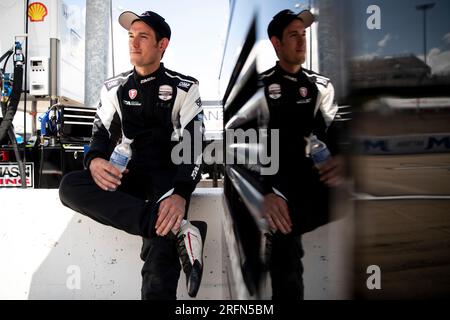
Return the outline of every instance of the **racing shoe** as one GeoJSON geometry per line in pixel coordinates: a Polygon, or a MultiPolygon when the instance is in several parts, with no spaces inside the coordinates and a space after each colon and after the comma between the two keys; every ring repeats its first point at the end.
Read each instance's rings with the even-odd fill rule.
{"type": "Polygon", "coordinates": [[[201,282],[203,270],[203,248],[207,230],[207,226],[206,222],[200,221],[190,221],[184,220],[180,229],[177,234],[177,250],[182,264],[183,270],[186,275],[186,280],[187,290],[190,297],[195,297],[199,289],[201,282]]]}

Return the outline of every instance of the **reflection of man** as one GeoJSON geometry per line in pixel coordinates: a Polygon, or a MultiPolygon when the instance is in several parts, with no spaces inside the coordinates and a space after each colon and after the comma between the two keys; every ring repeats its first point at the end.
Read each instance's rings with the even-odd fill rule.
{"type": "Polygon", "coordinates": [[[74,172],[64,177],[60,187],[60,198],[65,205],[102,223],[142,237],[144,241],[141,256],[145,262],[142,271],[142,299],[175,299],[180,270],[177,252],[182,260],[188,283],[188,294],[195,296],[200,284],[202,272],[202,249],[206,228],[205,224],[198,224],[202,231],[185,220],[189,199],[200,178],[198,159],[201,154],[193,155],[190,164],[175,165],[171,158],[171,152],[175,144],[173,137],[185,132],[190,132],[192,151],[195,141],[194,128],[202,130],[202,125],[193,126],[195,122],[202,124],[203,113],[197,80],[166,69],[160,61],[169,43],[171,31],[165,19],[153,12],[147,11],[140,16],[128,11],[119,16],[119,23],[129,31],[129,51],[134,70],[124,73],[105,82],[95,120],[90,150],[85,157],[85,166],[88,170],[74,172]],[[125,138],[132,140],[132,158],[127,169],[123,174],[107,160],[117,143],[125,138]],[[178,235],[176,239],[172,231],[178,235]]]}
{"type": "Polygon", "coordinates": [[[264,213],[274,235],[269,235],[272,243],[272,253],[269,264],[272,281],[273,299],[303,299],[302,260],[303,253],[301,235],[328,221],[328,187],[337,185],[341,178],[339,158],[333,158],[318,170],[313,167],[313,163],[308,157],[308,139],[312,134],[316,135],[334,151],[333,145],[327,132],[338,110],[334,102],[334,90],[330,80],[316,73],[302,68],[306,54],[306,37],[305,31],[314,21],[314,16],[306,10],[297,15],[289,10],[283,10],[274,16],[268,27],[268,35],[279,59],[275,66],[260,75],[265,91],[270,113],[269,129],[279,129],[280,137],[280,169],[276,175],[267,177],[265,181],[265,194],[264,213]]]}

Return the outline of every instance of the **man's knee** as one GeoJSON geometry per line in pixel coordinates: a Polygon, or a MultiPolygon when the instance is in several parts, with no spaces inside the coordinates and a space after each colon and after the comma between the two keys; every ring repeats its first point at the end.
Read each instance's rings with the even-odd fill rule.
{"type": "Polygon", "coordinates": [[[64,205],[69,206],[72,200],[76,193],[75,191],[76,187],[80,185],[82,181],[87,179],[87,175],[85,171],[74,171],[67,174],[62,178],[59,188],[59,197],[61,201],[64,205]]]}

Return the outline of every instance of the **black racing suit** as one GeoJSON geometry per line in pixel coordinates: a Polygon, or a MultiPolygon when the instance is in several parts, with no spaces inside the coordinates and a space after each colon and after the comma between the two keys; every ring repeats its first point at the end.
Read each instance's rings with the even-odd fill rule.
{"type": "Polygon", "coordinates": [[[155,227],[160,199],[176,193],[186,199],[186,213],[191,195],[201,177],[201,161],[203,130],[203,112],[197,80],[166,69],[161,62],[160,68],[152,74],[142,77],[134,71],[127,72],[106,81],[101,92],[101,98],[95,118],[90,148],[84,158],[85,170],[71,173],[65,176],[60,185],[60,198],[63,204],[99,222],[142,237],[144,241],[141,256],[145,262],[142,272],[143,281],[142,290],[142,299],[175,299],[180,266],[174,240],[163,237],[156,236],[155,227]],[[121,141],[123,136],[132,140],[132,158],[128,165],[129,173],[124,175],[117,192],[104,191],[96,185],[91,176],[89,169],[90,162],[95,158],[109,159],[114,147],[121,141]],[[182,163],[172,161],[172,150],[184,138],[183,145],[190,147],[187,155],[180,153],[186,161],[182,163]]]}
{"type": "Polygon", "coordinates": [[[264,193],[275,193],[286,200],[293,225],[293,230],[290,235],[284,236],[278,231],[274,236],[271,274],[274,299],[285,298],[294,299],[303,297],[302,265],[301,260],[303,253],[301,242],[301,234],[308,232],[328,222],[328,189],[320,180],[317,170],[313,168],[313,164],[306,151],[307,141],[311,134],[315,134],[318,138],[327,144],[332,154],[336,152],[335,138],[328,134],[331,125],[336,116],[338,109],[334,101],[334,89],[329,79],[323,76],[302,68],[296,75],[284,71],[277,62],[276,66],[262,73],[259,78],[264,87],[270,113],[269,130],[278,129],[280,138],[279,145],[279,171],[275,175],[264,177],[264,193]]]}

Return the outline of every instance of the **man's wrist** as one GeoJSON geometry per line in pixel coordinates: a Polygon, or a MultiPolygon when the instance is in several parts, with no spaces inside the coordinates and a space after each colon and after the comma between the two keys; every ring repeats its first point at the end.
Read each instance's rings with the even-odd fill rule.
{"type": "Polygon", "coordinates": [[[97,157],[92,157],[94,158],[90,159],[89,164],[89,170],[90,168],[90,167],[94,162],[95,161],[103,158],[97,157]]]}
{"type": "Polygon", "coordinates": [[[89,151],[85,156],[84,162],[84,166],[86,169],[90,169],[90,165],[93,160],[97,158],[105,159],[105,157],[102,153],[93,151],[89,151]]]}

